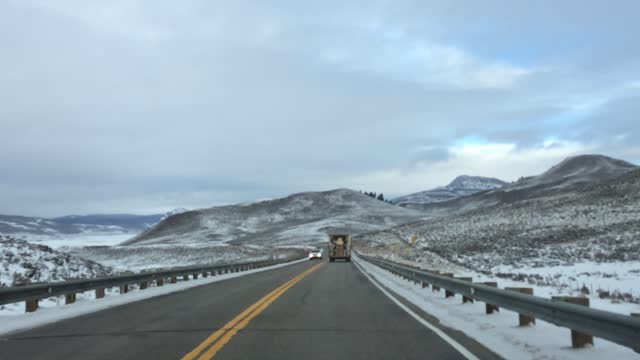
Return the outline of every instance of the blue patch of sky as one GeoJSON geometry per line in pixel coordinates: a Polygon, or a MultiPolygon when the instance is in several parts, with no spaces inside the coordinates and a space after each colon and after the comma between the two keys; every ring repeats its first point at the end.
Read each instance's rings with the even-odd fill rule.
{"type": "Polygon", "coordinates": [[[545,30],[543,26],[534,28],[505,29],[502,25],[485,23],[475,27],[470,32],[468,28],[447,33],[445,41],[450,41],[469,52],[481,58],[509,64],[516,66],[529,68],[544,64],[548,59],[561,57],[567,54],[585,49],[593,45],[593,38],[588,35],[566,31],[561,33],[545,30]]]}

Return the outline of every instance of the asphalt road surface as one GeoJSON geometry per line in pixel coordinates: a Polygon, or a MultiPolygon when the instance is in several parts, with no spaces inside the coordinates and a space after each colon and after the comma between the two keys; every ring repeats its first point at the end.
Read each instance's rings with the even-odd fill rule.
{"type": "MultiPolygon", "coordinates": [[[[331,262],[306,262],[226,280],[85,315],[26,331],[0,337],[0,359],[211,359],[466,359],[462,353],[408,314],[373,285],[353,263],[331,262]]],[[[479,359],[496,359],[496,355],[463,334],[437,326],[479,359]]],[[[428,315],[409,305],[421,317],[433,323],[438,323],[428,315]]]]}

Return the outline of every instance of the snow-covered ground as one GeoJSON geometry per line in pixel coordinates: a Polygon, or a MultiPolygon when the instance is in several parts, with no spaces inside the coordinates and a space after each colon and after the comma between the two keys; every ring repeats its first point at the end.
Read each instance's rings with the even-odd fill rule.
{"type": "Polygon", "coordinates": [[[437,254],[447,261],[475,272],[521,280],[535,284],[551,285],[557,288],[584,288],[584,292],[609,292],[613,297],[640,303],[640,171],[633,171],[621,176],[601,182],[585,183],[560,190],[549,191],[534,198],[508,202],[473,210],[463,211],[447,216],[405,224],[381,231],[364,234],[354,237],[358,249],[366,253],[393,254],[410,261],[420,259],[426,254],[437,254]]]}
{"type": "Polygon", "coordinates": [[[76,303],[69,305],[64,305],[64,297],[51,298],[40,301],[38,311],[31,313],[25,313],[24,303],[9,304],[0,309],[0,334],[5,334],[21,330],[25,330],[46,324],[121,305],[146,299],[153,297],[181,291],[191,288],[246,275],[269,270],[309,260],[305,258],[291,262],[242,272],[225,274],[205,278],[193,279],[187,282],[179,282],[175,284],[166,284],[160,288],[153,285],[144,290],[134,289],[125,294],[119,294],[119,288],[106,289],[105,298],[95,299],[95,292],[91,291],[77,294],[76,303]]]}
{"type": "Polygon", "coordinates": [[[56,250],[44,245],[35,244],[5,236],[0,236],[0,287],[20,285],[37,282],[55,282],[81,278],[90,278],[112,274],[111,268],[87,259],[56,250]]]}
{"type": "Polygon", "coordinates": [[[208,244],[167,244],[136,246],[135,245],[100,247],[63,247],[61,250],[82,258],[91,260],[112,268],[117,271],[139,271],[195,265],[215,264],[265,260],[274,257],[281,258],[298,255],[302,256],[304,252],[302,249],[262,247],[258,246],[232,245],[216,242],[208,244]]]}
{"type": "MultiPolygon", "coordinates": [[[[539,320],[531,327],[518,327],[518,314],[504,309],[492,315],[485,315],[485,304],[480,302],[462,304],[460,297],[445,299],[443,292],[434,292],[429,288],[424,289],[419,286],[395,276],[385,270],[354,257],[358,265],[383,285],[440,320],[443,325],[459,330],[483,344],[506,359],[574,359],[578,360],[615,359],[639,359],[640,355],[625,347],[598,338],[594,339],[594,347],[582,349],[571,349],[570,330],[539,320]]],[[[592,300],[591,307],[623,313],[640,312],[640,306],[633,304],[614,304],[609,301],[597,301],[592,300]]],[[[557,289],[542,287],[535,287],[535,295],[545,297],[556,295],[557,289]]],[[[511,286],[510,282],[498,279],[498,287],[511,286]]],[[[474,281],[488,281],[489,279],[476,275],[474,281]]]]}
{"type": "Polygon", "coordinates": [[[569,265],[537,267],[496,266],[491,272],[496,276],[535,282],[537,284],[545,284],[557,289],[565,289],[569,292],[576,293],[582,293],[595,296],[605,292],[615,299],[638,302],[640,298],[640,261],[630,261],[626,262],[612,262],[602,263],[592,262],[576,263],[569,265]]]}
{"type": "MultiPolygon", "coordinates": [[[[412,261],[397,255],[381,256],[388,260],[430,270],[437,270],[441,272],[452,272],[455,276],[472,277],[474,282],[497,281],[500,288],[509,287],[533,287],[535,295],[548,298],[552,296],[584,296],[590,298],[591,307],[624,314],[640,313],[640,303],[636,300],[640,289],[640,277],[637,270],[640,266],[639,262],[634,262],[614,264],[607,263],[601,264],[577,264],[570,266],[543,268],[519,268],[513,272],[500,272],[507,270],[513,270],[506,267],[498,268],[496,273],[478,272],[447,261],[435,254],[428,254],[412,261]],[[601,295],[598,290],[611,291],[609,296],[601,295]],[[630,292],[634,293],[634,299],[624,295],[630,292]]],[[[380,254],[371,253],[367,255],[380,257],[380,254]]]]}
{"type": "MultiPolygon", "coordinates": [[[[232,245],[221,243],[200,244],[131,246],[81,246],[87,239],[59,243],[49,238],[40,242],[31,242],[6,236],[0,236],[0,287],[19,285],[37,282],[52,282],[108,275],[123,272],[136,272],[164,268],[184,267],[184,266],[243,262],[305,255],[305,250],[301,248],[278,248],[255,245],[232,245]],[[43,244],[58,245],[56,250],[43,244]]],[[[103,244],[118,242],[122,239],[113,239],[109,236],[98,240],[103,244]]]]}
{"type": "Polygon", "coordinates": [[[590,298],[591,306],[597,308],[626,314],[633,313],[640,313],[640,262],[635,261],[606,263],[585,262],[562,266],[548,267],[530,267],[498,266],[489,271],[477,271],[452,262],[436,254],[427,251],[416,253],[410,253],[401,251],[389,252],[376,251],[369,249],[365,254],[425,269],[453,273],[457,276],[471,277],[476,281],[498,281],[501,287],[533,287],[535,294],[546,297],[557,296],[586,296],[590,298]]]}
{"type": "Polygon", "coordinates": [[[58,249],[64,247],[100,246],[113,246],[121,243],[136,236],[138,233],[88,233],[65,235],[57,235],[53,236],[30,234],[17,234],[12,236],[18,239],[23,239],[35,244],[39,244],[48,246],[54,249],[58,249]]]}

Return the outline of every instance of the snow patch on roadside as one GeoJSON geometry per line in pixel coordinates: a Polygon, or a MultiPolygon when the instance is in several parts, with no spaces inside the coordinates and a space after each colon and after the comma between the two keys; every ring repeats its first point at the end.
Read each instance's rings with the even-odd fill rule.
{"type": "Polygon", "coordinates": [[[507,359],[561,359],[574,360],[625,359],[639,359],[640,355],[627,348],[599,338],[594,339],[594,348],[572,349],[570,345],[570,330],[539,320],[535,326],[522,328],[517,326],[518,314],[501,308],[499,314],[485,315],[485,303],[462,304],[459,296],[445,300],[443,292],[434,292],[428,288],[423,289],[408,281],[400,279],[383,269],[361,260],[354,256],[357,264],[384,286],[438,319],[444,325],[461,331],[507,359]]]}

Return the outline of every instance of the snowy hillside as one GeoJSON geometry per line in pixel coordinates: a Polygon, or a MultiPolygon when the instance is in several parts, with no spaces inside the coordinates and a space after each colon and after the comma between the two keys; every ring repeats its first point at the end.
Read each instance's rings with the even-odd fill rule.
{"type": "Polygon", "coordinates": [[[615,177],[636,169],[636,166],[622,160],[612,158],[602,155],[583,155],[567,158],[542,174],[538,176],[523,178],[517,182],[504,188],[505,191],[510,191],[528,188],[544,187],[557,189],[579,183],[586,183],[615,177]]]}
{"type": "Polygon", "coordinates": [[[416,211],[399,207],[372,198],[352,190],[340,189],[326,192],[309,192],[296,194],[283,198],[246,204],[223,206],[187,212],[170,217],[139,236],[125,243],[138,245],[159,244],[183,244],[222,243],[272,245],[313,243],[326,240],[326,232],[345,231],[352,233],[358,233],[380,229],[420,219],[422,215],[416,211]]]}
{"type": "Polygon", "coordinates": [[[271,258],[294,257],[303,257],[308,254],[305,248],[281,248],[246,245],[205,244],[192,246],[181,246],[173,244],[165,245],[117,246],[83,247],[73,247],[61,249],[70,254],[95,261],[101,264],[112,267],[115,271],[139,271],[196,265],[215,264],[266,260],[271,258]]]}
{"type": "Polygon", "coordinates": [[[464,175],[458,177],[446,186],[440,187],[430,190],[420,192],[400,197],[391,200],[392,203],[400,205],[413,204],[424,204],[449,200],[460,197],[474,194],[483,191],[491,190],[499,188],[507,184],[507,183],[499,179],[475,176],[468,176],[464,175]]]}
{"type": "Polygon", "coordinates": [[[46,246],[33,244],[6,236],[0,236],[0,287],[19,285],[40,282],[51,282],[82,278],[89,278],[108,275],[112,273],[112,269],[91,261],[65,253],[54,250],[46,246]]]}
{"type": "Polygon", "coordinates": [[[550,169],[541,175],[522,178],[518,181],[499,188],[453,199],[446,201],[424,204],[407,203],[402,206],[422,211],[426,217],[434,217],[447,216],[466,211],[502,204],[509,204],[524,200],[556,194],[561,194],[580,184],[586,184],[611,179],[629,172],[638,168],[636,166],[624,161],[600,155],[582,155],[568,158],[550,169]]]}
{"type": "Polygon", "coordinates": [[[185,209],[175,209],[165,214],[145,215],[115,214],[72,215],[54,218],[43,218],[22,216],[0,215],[0,234],[29,236],[36,235],[42,237],[57,237],[84,234],[137,234],[149,228],[170,216],[186,211],[185,209]]]}
{"type": "Polygon", "coordinates": [[[365,247],[374,246],[396,253],[404,252],[417,254],[422,251],[432,252],[454,263],[479,271],[490,271],[506,267],[513,269],[570,265],[581,262],[617,262],[640,261],[640,169],[615,178],[599,182],[576,184],[565,188],[560,192],[551,192],[547,195],[459,213],[454,215],[403,225],[384,231],[366,234],[358,238],[360,244],[365,247]],[[405,245],[414,235],[417,239],[416,250],[405,245]]]}

